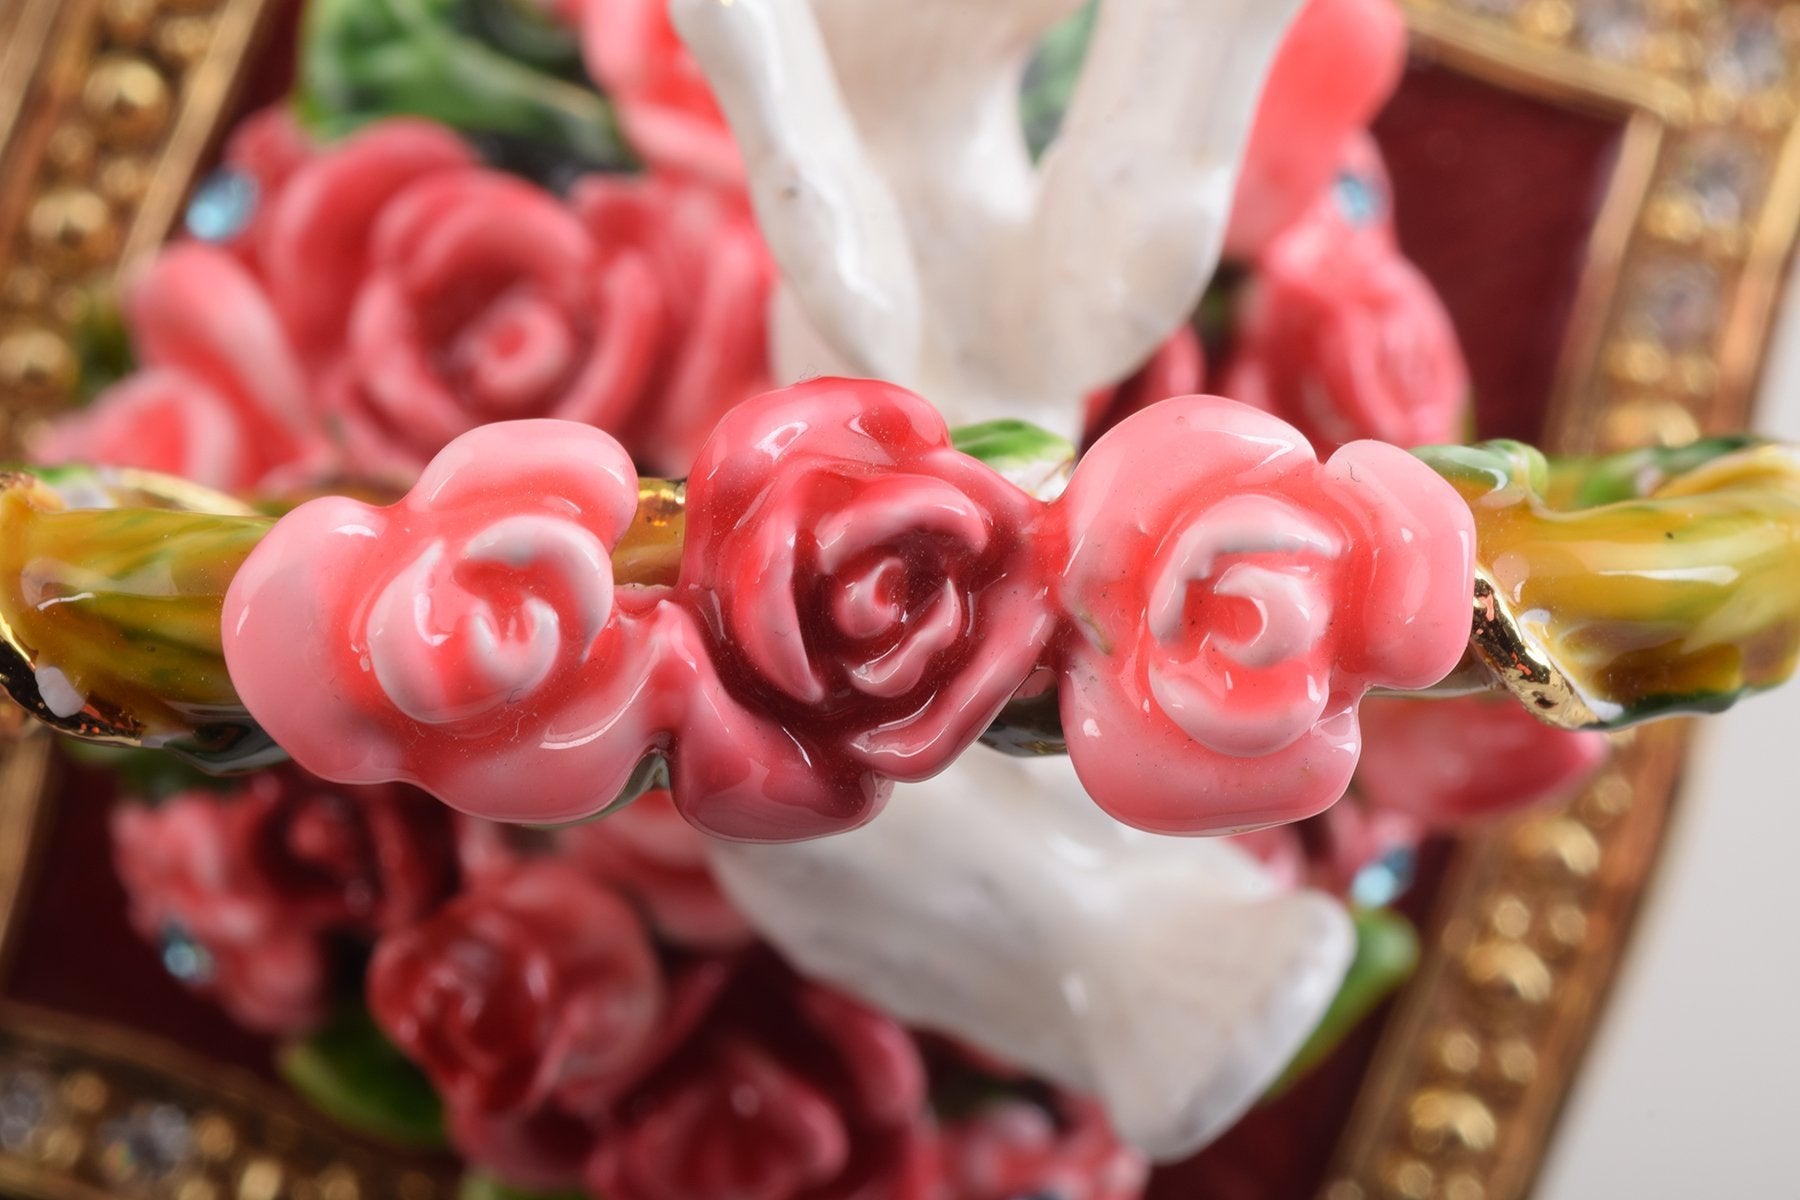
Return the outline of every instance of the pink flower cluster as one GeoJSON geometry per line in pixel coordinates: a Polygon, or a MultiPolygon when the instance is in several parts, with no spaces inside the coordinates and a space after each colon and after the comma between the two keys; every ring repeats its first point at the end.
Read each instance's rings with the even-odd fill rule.
{"type": "Polygon", "coordinates": [[[343,789],[289,771],[262,773],[236,793],[184,793],[157,804],[127,803],[114,814],[115,855],[137,925],[179,977],[252,1029],[303,1036],[327,1016],[361,944],[375,947],[363,991],[382,1030],[425,1070],[444,1105],[450,1139],[469,1163],[518,1187],[580,1187],[609,1200],[849,1200],[1005,1200],[1050,1189],[1073,1200],[1136,1200],[1148,1175],[1143,1159],[1122,1146],[1093,1104],[1012,1079],[990,1081],[992,1103],[967,1116],[939,1116],[927,1088],[940,1052],[878,1012],[794,974],[761,947],[711,879],[701,838],[657,791],[607,819],[552,833],[457,819],[425,797],[396,788],[343,789]]]}
{"type": "Polygon", "coordinates": [[[605,886],[556,860],[539,860],[479,882],[430,920],[380,943],[366,984],[371,1009],[387,1034],[426,1071],[445,1101],[451,1139],[465,1159],[512,1185],[544,1189],[578,1187],[609,1200],[998,1200],[1057,1186],[1071,1200],[1135,1200],[1148,1174],[1142,1159],[1122,1147],[1092,1105],[1070,1096],[1011,1100],[1007,1120],[939,1121],[932,1110],[926,1059],[912,1034],[881,1013],[827,987],[802,980],[765,949],[659,958],[646,930],[605,886]]]}
{"type": "Polygon", "coordinates": [[[309,146],[284,111],[246,122],[227,153],[227,167],[255,182],[254,218],[224,243],[184,242],[164,252],[127,293],[124,309],[142,368],[83,411],[49,426],[33,448],[40,461],[80,460],[161,470],[224,489],[278,489],[349,475],[409,484],[426,461],[457,435],[493,420],[551,416],[605,427],[658,469],[683,472],[714,419],[735,401],[767,388],[764,320],[774,271],[753,222],[737,197],[662,174],[583,179],[566,201],[514,177],[483,167],[455,133],[420,120],[390,119],[326,150],[309,146]]]}
{"type": "Polygon", "coordinates": [[[670,761],[675,802],[689,822],[720,837],[781,841],[847,830],[872,817],[893,782],[930,778],[966,750],[1041,667],[1060,673],[1062,716],[1074,764],[1097,802],[1124,821],[1163,832],[1216,832],[1300,819],[1338,799],[1358,758],[1357,703],[1369,686],[1427,687],[1454,666],[1466,643],[1473,534],[1471,516],[1446,483],[1402,450],[1355,442],[1322,464],[1291,426],[1234,402],[1198,396],[1160,403],[1124,421],[1084,456],[1064,497],[1045,505],[953,447],[940,415],[922,398],[882,383],[822,379],[741,404],[716,427],[690,478],[680,576],[671,587],[615,580],[611,559],[637,508],[637,478],[618,443],[589,427],[546,421],[493,424],[458,438],[434,460],[408,497],[385,510],[342,497],[313,501],[284,518],[247,561],[227,597],[224,646],[232,677],[251,712],[308,771],[347,782],[414,781],[466,813],[531,824],[576,821],[609,806],[652,752],[670,761]]]}

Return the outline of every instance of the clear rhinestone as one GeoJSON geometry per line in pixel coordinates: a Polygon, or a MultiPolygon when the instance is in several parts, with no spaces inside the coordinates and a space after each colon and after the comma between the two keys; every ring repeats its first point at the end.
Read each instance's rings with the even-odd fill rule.
{"type": "Polygon", "coordinates": [[[1353,228],[1364,228],[1374,225],[1384,217],[1386,212],[1386,197],[1379,183],[1365,176],[1352,172],[1343,172],[1338,175],[1333,187],[1333,199],[1340,213],[1353,228]]]}
{"type": "Polygon", "coordinates": [[[1650,33],[1650,19],[1642,0],[1598,0],[1580,6],[1577,24],[1577,35],[1580,42],[1588,51],[1599,57],[1621,62],[1632,62],[1640,57],[1650,33]]]}
{"type": "Polygon", "coordinates": [[[1713,228],[1727,228],[1739,225],[1748,219],[1759,198],[1765,173],[1764,162],[1754,145],[1732,135],[1722,133],[1701,138],[1686,155],[1673,182],[1675,186],[1706,225],[1713,228]]]}
{"type": "Polygon", "coordinates": [[[1365,908],[1381,908],[1393,903],[1410,889],[1416,877],[1417,857],[1415,848],[1399,844],[1374,861],[1364,866],[1356,875],[1350,888],[1350,898],[1357,906],[1365,908]]]}
{"type": "Polygon", "coordinates": [[[1714,43],[1707,62],[1707,78],[1715,88],[1731,96],[1746,96],[1772,91],[1782,86],[1787,77],[1787,49],[1772,12],[1764,7],[1743,8],[1736,12],[1728,29],[1714,43]]]}
{"type": "Polygon", "coordinates": [[[216,243],[229,241],[247,228],[257,208],[260,189],[256,179],[248,173],[234,168],[222,168],[208,176],[196,190],[186,210],[184,223],[189,233],[199,240],[216,243]]]}
{"type": "Polygon", "coordinates": [[[210,951],[179,924],[169,923],[164,929],[161,941],[161,959],[165,968],[171,976],[190,986],[204,986],[216,977],[216,963],[210,951]]]}
{"type": "Polygon", "coordinates": [[[13,1153],[21,1152],[44,1125],[51,1112],[53,1088],[49,1079],[39,1071],[27,1068],[13,1070],[0,1079],[0,1148],[13,1153]]]}
{"type": "Polygon", "coordinates": [[[1632,321],[1639,333],[1659,344],[1664,350],[1679,353],[1703,348],[1717,329],[1721,296],[1720,279],[1713,268],[1698,262],[1663,262],[1650,265],[1639,278],[1632,310],[1632,321]]]}
{"type": "Polygon", "coordinates": [[[99,1161],[106,1174],[115,1181],[157,1181],[167,1177],[188,1159],[193,1147],[188,1115],[173,1104],[138,1104],[125,1115],[103,1122],[98,1131],[99,1161]]]}

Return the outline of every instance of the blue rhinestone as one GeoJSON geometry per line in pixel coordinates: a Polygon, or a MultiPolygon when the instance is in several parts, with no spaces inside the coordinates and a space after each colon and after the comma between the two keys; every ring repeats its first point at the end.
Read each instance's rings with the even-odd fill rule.
{"type": "Polygon", "coordinates": [[[185,212],[185,226],[191,235],[203,241],[215,243],[229,241],[247,228],[255,212],[259,198],[259,186],[253,175],[231,168],[223,168],[211,174],[196,190],[185,212]]]}
{"type": "Polygon", "coordinates": [[[1334,200],[1342,215],[1354,227],[1365,227],[1378,221],[1384,213],[1385,201],[1380,189],[1367,177],[1347,172],[1338,176],[1333,187],[1334,200]]]}
{"type": "Polygon", "coordinates": [[[1409,846],[1399,846],[1390,850],[1380,858],[1366,865],[1357,873],[1350,890],[1350,897],[1355,904],[1364,908],[1380,908],[1391,904],[1411,888],[1415,878],[1417,864],[1415,851],[1409,846]]]}
{"type": "Polygon", "coordinates": [[[216,967],[212,954],[185,929],[172,923],[162,932],[161,959],[169,974],[184,983],[197,986],[208,983],[213,979],[216,967]]]}

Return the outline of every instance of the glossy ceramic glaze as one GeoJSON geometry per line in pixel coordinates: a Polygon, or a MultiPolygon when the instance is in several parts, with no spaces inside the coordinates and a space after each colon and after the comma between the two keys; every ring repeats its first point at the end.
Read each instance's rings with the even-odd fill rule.
{"type": "Polygon", "coordinates": [[[1065,760],[1014,760],[978,749],[931,783],[901,787],[887,810],[864,830],[799,846],[713,845],[713,864],[735,905],[801,969],[843,987],[910,1023],[948,1034],[1064,1086],[1097,1096],[1121,1136],[1157,1158],[1179,1158],[1226,1128],[1274,1081],[1334,998],[1356,943],[1346,911],[1324,894],[1287,891],[1246,852],[1221,839],[1164,839],[1125,828],[1094,809],[1065,760]]]}
{"type": "Polygon", "coordinates": [[[1075,0],[983,5],[951,0],[898,4],[867,0],[675,0],[675,21],[704,69],[742,150],[760,223],[782,270],[787,292],[776,312],[776,374],[787,379],[841,371],[885,378],[927,393],[957,423],[1015,416],[1073,438],[1080,433],[1085,396],[1130,374],[1192,311],[1217,261],[1261,84],[1299,0],[1213,0],[1183,5],[1117,0],[1102,5],[1081,80],[1057,138],[1034,166],[1018,118],[1019,79],[1040,36],[1079,7],[1075,0]]]}
{"type": "Polygon", "coordinates": [[[543,824],[589,817],[629,793],[652,754],[668,761],[678,807],[701,827],[725,837],[780,841],[851,829],[874,814],[894,781],[934,776],[971,745],[1040,668],[1066,675],[1062,707],[1078,769],[1098,802],[1124,821],[1165,832],[1212,833],[1304,817],[1340,796],[1356,757],[1354,706],[1368,686],[1425,687],[1453,667],[1465,645],[1471,545],[1466,511],[1429,467],[1393,448],[1359,442],[1321,466],[1290,426],[1229,401],[1199,398],[1156,405],[1119,425],[1079,466],[1063,499],[1046,505],[954,445],[941,416],[924,399],[888,384],[823,379],[742,404],[717,427],[685,488],[680,565],[673,587],[615,582],[615,554],[631,529],[642,489],[619,444],[593,428],[550,421],[493,424],[455,440],[402,502],[384,510],[339,497],[311,502],[282,520],[241,571],[225,604],[225,654],[245,706],[310,771],[341,782],[416,781],[465,812],[543,824]]]}
{"type": "Polygon", "coordinates": [[[1063,652],[1062,730],[1081,780],[1103,808],[1128,823],[1165,833],[1246,829],[1307,817],[1336,801],[1348,783],[1360,750],[1355,706],[1369,686],[1426,687],[1450,671],[1464,651],[1475,537],[1468,511],[1424,464],[1388,444],[1357,441],[1322,463],[1291,426],[1234,402],[1202,397],[1166,401],[1120,424],[1082,459],[1058,507],[1071,549],[1059,592],[1073,624],[1063,652]]]}

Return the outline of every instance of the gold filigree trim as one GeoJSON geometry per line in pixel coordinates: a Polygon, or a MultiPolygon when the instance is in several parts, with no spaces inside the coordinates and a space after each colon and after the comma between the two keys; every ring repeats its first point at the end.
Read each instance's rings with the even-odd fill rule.
{"type": "MultiPolygon", "coordinates": [[[[1560,453],[1592,453],[1648,444],[1678,444],[1747,423],[1778,296],[1800,231],[1800,82],[1800,4],[1538,0],[1403,0],[1421,48],[1460,71],[1545,99],[1615,113],[1626,123],[1620,161],[1594,234],[1554,398],[1546,447],[1560,453]]],[[[1597,1024],[1664,833],[1689,735],[1689,724],[1675,721],[1617,736],[1614,762],[1573,804],[1461,842],[1443,888],[1421,968],[1385,1032],[1322,1195],[1325,1200],[1516,1200],[1529,1194],[1557,1116],[1597,1024]]],[[[1489,661],[1518,653],[1516,690],[1557,686],[1537,676],[1529,647],[1495,644],[1489,661]]]]}
{"type": "Polygon", "coordinates": [[[439,1200],[455,1194],[447,1164],[409,1161],[405,1154],[361,1145],[260,1080],[126,1031],[16,1005],[0,1006],[0,1190],[35,1200],[124,1200],[141,1197],[162,1200],[439,1200]]]}
{"type": "Polygon", "coordinates": [[[6,397],[0,447],[11,442],[13,424],[30,413],[60,406],[72,397],[80,367],[71,332],[137,259],[162,243],[177,219],[187,190],[221,128],[236,88],[267,21],[271,0],[15,0],[0,68],[0,171],[9,184],[0,191],[0,246],[6,247],[6,266],[0,278],[0,394],[6,397]]]}

